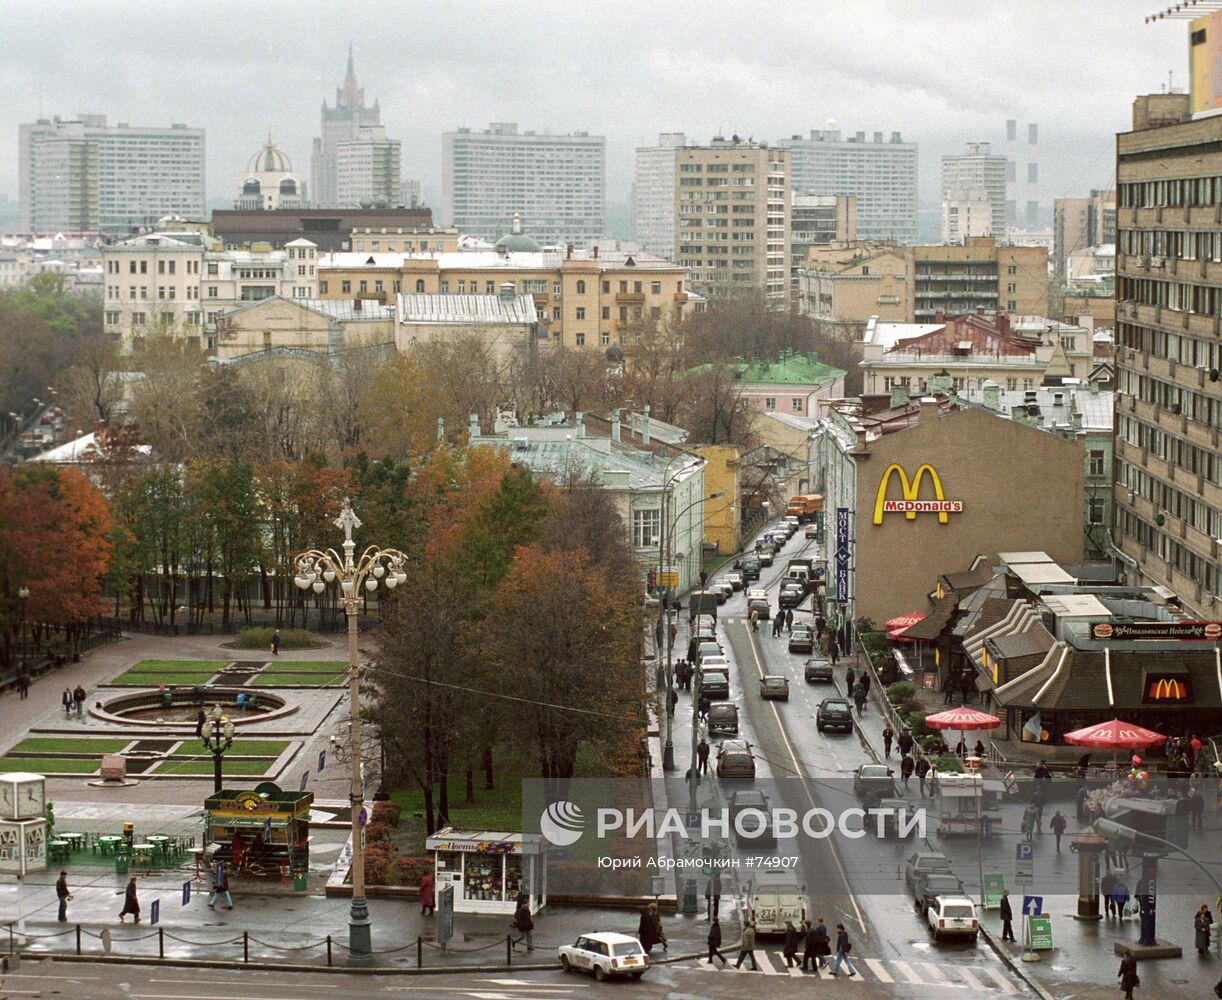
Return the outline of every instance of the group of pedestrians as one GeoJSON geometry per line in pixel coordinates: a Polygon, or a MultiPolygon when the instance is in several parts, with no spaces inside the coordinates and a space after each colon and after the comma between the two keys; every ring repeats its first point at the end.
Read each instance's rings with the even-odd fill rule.
{"type": "Polygon", "coordinates": [[[61,704],[64,709],[66,718],[71,718],[74,714],[78,718],[83,717],[83,707],[87,697],[85,689],[79,683],[74,690],[66,686],[61,696],[61,704]]]}
{"type": "MultiPolygon", "coordinates": [[[[822,917],[817,917],[813,924],[809,919],[803,920],[801,928],[787,920],[783,953],[788,969],[798,965],[798,949],[802,947],[801,972],[828,968],[829,958],[832,958],[830,976],[837,976],[843,965],[851,978],[857,973],[849,957],[852,947],[847,931],[841,922],[835,928],[834,959],[831,937],[822,917]]],[[[749,959],[753,970],[758,972],[759,968],[754,952],[757,934],[753,916],[749,915],[744,923],[735,969],[741,968],[744,962],[749,959]]],[[[708,934],[708,962],[710,966],[717,958],[724,966],[729,964],[721,952],[722,932],[718,917],[713,915],[708,934]]]]}

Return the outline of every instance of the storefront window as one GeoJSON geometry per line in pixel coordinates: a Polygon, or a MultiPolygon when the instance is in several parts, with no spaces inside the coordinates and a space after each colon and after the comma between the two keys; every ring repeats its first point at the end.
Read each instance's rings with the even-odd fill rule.
{"type": "Polygon", "coordinates": [[[438,876],[443,879],[447,876],[454,881],[461,880],[463,868],[463,856],[461,852],[439,851],[437,855],[436,868],[438,876]]]}
{"type": "Polygon", "coordinates": [[[508,855],[505,860],[505,899],[514,901],[521,894],[530,895],[529,885],[523,882],[523,858],[519,855],[508,855]]]}
{"type": "Polygon", "coordinates": [[[488,900],[501,900],[503,896],[503,854],[490,856],[469,854],[466,859],[464,896],[469,899],[488,900]]]}

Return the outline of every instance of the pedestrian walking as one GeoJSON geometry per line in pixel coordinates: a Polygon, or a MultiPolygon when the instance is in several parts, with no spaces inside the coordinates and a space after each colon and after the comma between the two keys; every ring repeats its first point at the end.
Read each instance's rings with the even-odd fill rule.
{"type": "Polygon", "coordinates": [[[66,686],[61,697],[61,703],[64,709],[66,718],[70,718],[74,707],[74,700],[72,691],[66,686]]]}
{"type": "Polygon", "coordinates": [[[1089,817],[1088,805],[1089,789],[1084,781],[1079,787],[1075,795],[1076,817],[1080,824],[1088,823],[1089,817]]]}
{"type": "Polygon", "coordinates": [[[787,633],[792,634],[793,628],[793,622],[794,618],[793,609],[790,608],[785,611],[785,624],[787,633]]]}
{"type": "Polygon", "coordinates": [[[73,699],[76,716],[79,718],[83,716],[83,709],[87,696],[85,689],[78,684],[73,693],[73,699]]]}
{"type": "Polygon", "coordinates": [[[1014,942],[1016,939],[1014,935],[1012,923],[1013,919],[1012,907],[1008,895],[1008,890],[1003,890],[1000,905],[999,913],[1002,924],[1002,941],[1007,941],[1014,942]]]}
{"type": "Polygon", "coordinates": [[[1026,842],[1032,842],[1036,824],[1035,820],[1036,812],[1034,805],[1028,805],[1024,810],[1021,822],[1021,829],[1026,842]]]}
{"type": "Polygon", "coordinates": [[[778,610],[778,613],[774,616],[773,623],[772,634],[774,638],[779,637],[783,628],[785,620],[784,612],[778,610]]]}
{"type": "Polygon", "coordinates": [[[715,872],[706,884],[706,907],[713,921],[716,923],[722,891],[720,872],[715,872]]]}
{"type": "Polygon", "coordinates": [[[20,700],[27,699],[31,683],[31,675],[27,666],[23,664],[18,673],[18,687],[20,700]]]}
{"type": "Polygon", "coordinates": [[[58,922],[67,922],[67,904],[72,898],[69,891],[66,878],[67,874],[66,870],[61,870],[58,880],[55,884],[55,888],[58,901],[58,922]]]}
{"type": "Polygon", "coordinates": [[[679,698],[677,691],[674,687],[671,687],[668,694],[668,714],[672,716],[676,713],[675,712],[679,698]]]}
{"type": "Polygon", "coordinates": [[[891,753],[893,738],[894,740],[894,733],[889,724],[884,726],[882,733],[882,737],[884,746],[884,756],[889,758],[891,753]]]}
{"type": "Polygon", "coordinates": [[[864,669],[860,678],[860,682],[864,688],[867,698],[868,698],[872,681],[869,672],[864,669]]]}
{"type": "Polygon", "coordinates": [[[902,785],[907,788],[914,769],[914,763],[911,756],[904,754],[900,762],[900,766],[902,785]]]}
{"type": "Polygon", "coordinates": [[[655,943],[661,943],[663,947],[664,951],[668,951],[668,941],[663,928],[661,918],[656,903],[650,903],[648,907],[652,930],[652,936],[655,943]]]}
{"type": "Polygon", "coordinates": [[[119,916],[120,922],[124,923],[125,915],[133,915],[135,924],[140,922],[140,907],[138,899],[136,878],[134,876],[130,878],[124,894],[124,904],[119,916]]]}
{"type": "Polygon", "coordinates": [[[651,952],[652,948],[656,942],[653,925],[648,906],[643,906],[640,912],[637,935],[643,948],[647,954],[651,952]]]}
{"type": "Polygon", "coordinates": [[[512,942],[513,948],[525,940],[527,952],[533,951],[533,933],[534,925],[527,897],[519,896],[513,918],[513,927],[519,932],[519,937],[512,942]]]}
{"type": "Polygon", "coordinates": [[[699,697],[698,708],[698,715],[700,719],[706,719],[709,711],[710,701],[707,695],[703,694],[699,697]]]}
{"type": "Polygon", "coordinates": [[[1117,974],[1120,979],[1120,987],[1124,992],[1125,1000],[1133,1000],[1133,990],[1140,985],[1140,979],[1137,972],[1137,962],[1135,957],[1127,954],[1122,960],[1117,974]]]}
{"type": "Polygon", "coordinates": [[[435,887],[433,874],[425,871],[420,880],[418,890],[418,895],[421,915],[426,915],[430,916],[435,914],[435,887]]]}
{"type": "Polygon", "coordinates": [[[942,690],[944,694],[944,700],[943,704],[953,704],[953,699],[956,688],[956,681],[954,673],[948,673],[942,684],[942,690]]]}
{"type": "Polygon", "coordinates": [[[759,971],[759,967],[754,954],[755,940],[756,933],[754,923],[748,918],[743,927],[738,958],[735,964],[736,969],[741,967],[746,958],[750,957],[753,971],[759,971]]]}
{"type": "Polygon", "coordinates": [[[908,729],[904,728],[899,735],[897,740],[899,751],[902,756],[908,754],[911,750],[914,744],[913,737],[908,729]]]}
{"type": "Polygon", "coordinates": [[[1115,898],[1114,893],[1117,882],[1116,876],[1109,870],[1104,874],[1100,880],[1100,894],[1103,898],[1105,907],[1105,915],[1109,917],[1114,915],[1115,905],[1115,898]]]}
{"type": "Polygon", "coordinates": [[[749,620],[751,629],[754,633],[758,631],[758,611],[752,610],[749,614],[749,620]]]}
{"type": "Polygon", "coordinates": [[[697,774],[707,774],[710,749],[709,745],[705,739],[701,738],[697,745],[697,774]]]}
{"type": "Polygon", "coordinates": [[[915,772],[918,778],[919,789],[923,798],[926,793],[926,782],[931,770],[931,765],[929,761],[925,756],[921,756],[917,761],[915,765],[915,772]]]}
{"type": "Polygon", "coordinates": [[[824,922],[824,917],[816,917],[816,923],[813,929],[814,943],[814,955],[819,968],[826,968],[831,954],[831,944],[829,931],[824,922]]]}
{"type": "Polygon", "coordinates": [[[1206,904],[1202,904],[1194,918],[1195,946],[1200,957],[1205,957],[1210,946],[1211,930],[1213,919],[1211,912],[1206,904]]]}
{"type": "Polygon", "coordinates": [[[797,965],[797,954],[799,943],[803,941],[804,936],[794,925],[790,919],[786,923],[783,953],[786,963],[786,968],[791,968],[797,965]]]}
{"type": "Polygon", "coordinates": [[[722,934],[718,916],[714,913],[707,936],[708,952],[708,961],[711,966],[715,957],[721,960],[723,967],[729,964],[719,950],[722,943],[722,934]]]}
{"type": "Polygon", "coordinates": [[[961,683],[961,691],[964,705],[968,704],[969,701],[974,700],[975,691],[976,689],[974,677],[971,673],[965,671],[962,676],[961,683]]]}
{"type": "Polygon", "coordinates": [[[828,655],[833,666],[837,665],[840,654],[840,649],[838,644],[833,637],[828,643],[828,655]]]}
{"type": "Polygon", "coordinates": [[[230,892],[227,871],[228,867],[225,863],[221,862],[215,865],[212,870],[212,888],[207,904],[210,909],[214,909],[217,900],[222,899],[226,909],[233,910],[233,904],[230,892]]]}
{"type": "Polygon", "coordinates": [[[1067,826],[1067,820],[1058,809],[1050,821],[1050,829],[1053,833],[1055,837],[1056,847],[1056,852],[1061,854],[1061,840],[1067,826]]]}
{"type": "Polygon", "coordinates": [[[866,699],[866,690],[861,680],[858,680],[852,690],[852,696],[859,716],[865,713],[866,699]]]}
{"type": "Polygon", "coordinates": [[[1033,771],[1033,781],[1038,784],[1043,784],[1052,780],[1051,772],[1044,761],[1039,761],[1033,771]]]}
{"type": "Polygon", "coordinates": [[[281,643],[281,636],[278,628],[274,630],[271,640],[271,650],[273,654],[278,656],[281,643]]]}
{"type": "Polygon", "coordinates": [[[846,929],[842,923],[837,923],[836,928],[837,933],[836,942],[835,957],[833,961],[830,976],[836,976],[841,965],[845,965],[848,969],[849,977],[856,976],[856,971],[849,957],[852,947],[846,929]]]}
{"type": "Polygon", "coordinates": [[[1198,832],[1203,830],[1204,798],[1196,787],[1189,787],[1187,802],[1191,829],[1198,832]]]}
{"type": "Polygon", "coordinates": [[[1042,834],[1042,823],[1043,813],[1047,798],[1046,784],[1041,782],[1033,791],[1031,801],[1031,806],[1034,812],[1034,819],[1035,831],[1042,834]]]}
{"type": "Polygon", "coordinates": [[[846,694],[851,695],[856,681],[856,675],[852,666],[849,666],[846,671],[845,680],[845,688],[846,694]]]}

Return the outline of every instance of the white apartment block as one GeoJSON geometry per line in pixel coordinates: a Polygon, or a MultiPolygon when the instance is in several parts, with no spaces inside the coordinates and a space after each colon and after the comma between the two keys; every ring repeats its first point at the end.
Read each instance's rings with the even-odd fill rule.
{"type": "Polygon", "coordinates": [[[988,192],[982,189],[951,189],[942,198],[942,244],[959,245],[969,236],[993,236],[993,205],[989,198],[988,192]]]}
{"type": "Polygon", "coordinates": [[[167,215],[201,219],[205,210],[205,131],[177,124],[167,128],[130,126],[126,123],[108,126],[104,115],[84,115],[75,120],[45,119],[19,126],[19,174],[22,230],[40,231],[101,231],[119,236],[146,227],[167,215]]]}
{"type": "Polygon", "coordinates": [[[1037,123],[1028,123],[1024,130],[1014,118],[1006,121],[1006,200],[1007,222],[1012,225],[1029,228],[1037,226],[1039,222],[1039,127],[1037,123]]]}
{"type": "Polygon", "coordinates": [[[104,329],[128,352],[146,337],[160,334],[197,339],[204,350],[215,350],[217,325],[223,313],[242,304],[276,296],[306,299],[317,298],[318,249],[312,242],[300,238],[277,250],[266,244],[254,244],[247,250],[224,250],[219,243],[196,231],[151,232],[102,247],[104,282],[104,329]]]}
{"type": "Polygon", "coordinates": [[[985,192],[992,208],[992,220],[991,233],[999,239],[1005,235],[1007,222],[1006,193],[1007,160],[1005,156],[992,154],[990,143],[967,143],[963,155],[943,155],[941,162],[941,196],[944,201],[952,190],[976,190],[985,192]]]}
{"type": "Polygon", "coordinates": [[[905,244],[917,244],[918,147],[916,143],[904,143],[900,132],[892,132],[885,142],[883,132],[873,131],[871,142],[861,130],[850,137],[844,137],[834,121],[829,121],[826,130],[811,130],[808,137],[797,135],[779,141],[777,145],[790,151],[791,188],[804,194],[855,196],[856,202],[857,237],[864,240],[893,240],[905,244]]]}
{"type": "Polygon", "coordinates": [[[517,123],[495,123],[481,132],[461,129],[443,134],[443,158],[442,223],[456,227],[464,234],[492,241],[508,233],[515,213],[520,215],[523,229],[544,245],[593,246],[604,236],[605,192],[605,138],[582,132],[561,135],[518,131],[517,123]]]}
{"type": "Polygon", "coordinates": [[[683,132],[659,133],[657,145],[637,148],[636,153],[633,205],[634,240],[645,252],[669,259],[675,253],[675,149],[686,145],[686,136],[683,132]]]}
{"type": "Polygon", "coordinates": [[[400,167],[401,149],[399,140],[387,140],[384,127],[362,127],[357,138],[337,143],[335,147],[336,189],[336,203],[338,207],[394,207],[400,203],[400,167]]]}

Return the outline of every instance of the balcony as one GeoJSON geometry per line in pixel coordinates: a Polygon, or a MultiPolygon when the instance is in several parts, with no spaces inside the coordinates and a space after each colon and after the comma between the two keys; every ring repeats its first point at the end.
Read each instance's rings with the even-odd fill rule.
{"type": "Polygon", "coordinates": [[[645,294],[642,292],[617,292],[615,298],[616,304],[642,304],[645,300],[645,294]]]}

